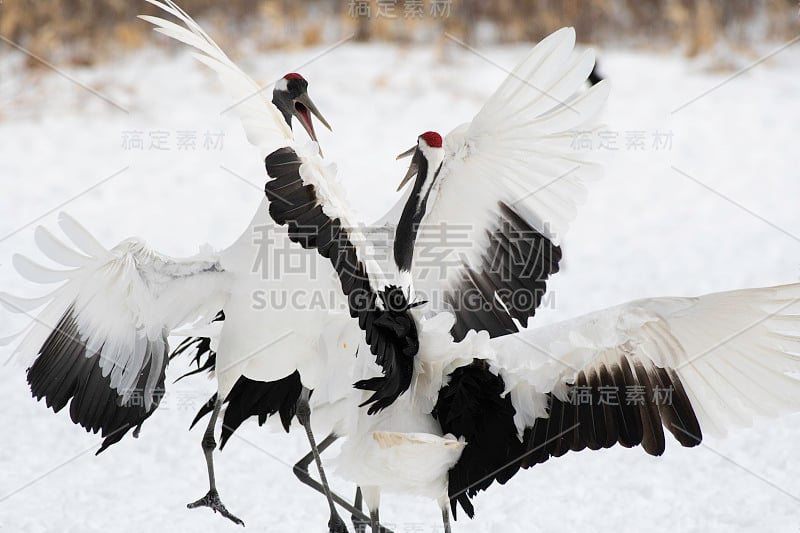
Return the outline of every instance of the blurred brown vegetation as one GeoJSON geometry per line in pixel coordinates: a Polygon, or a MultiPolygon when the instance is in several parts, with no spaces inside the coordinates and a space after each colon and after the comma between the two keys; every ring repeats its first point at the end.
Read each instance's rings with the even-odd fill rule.
{"type": "MultiPolygon", "coordinates": [[[[302,2],[286,0],[180,0],[179,4],[194,17],[210,24],[223,47],[230,48],[244,34],[263,49],[321,44],[355,31],[359,40],[381,40],[403,42],[441,40],[442,29],[470,43],[535,41],[562,25],[575,25],[581,41],[599,43],[610,42],[651,46],[679,46],[690,56],[712,47],[723,39],[744,47],[754,42],[785,39],[797,33],[797,0],[726,0],[498,0],[490,2],[475,0],[310,0],[302,2]]],[[[149,34],[150,27],[135,17],[141,13],[156,14],[159,10],[141,0],[0,0],[0,35],[48,59],[86,65],[154,40],[149,34]]]]}

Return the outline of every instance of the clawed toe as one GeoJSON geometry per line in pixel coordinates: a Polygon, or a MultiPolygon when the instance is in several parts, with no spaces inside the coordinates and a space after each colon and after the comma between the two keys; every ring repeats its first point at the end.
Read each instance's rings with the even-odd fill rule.
{"type": "Polygon", "coordinates": [[[208,507],[216,513],[219,513],[226,518],[239,525],[243,526],[245,525],[243,521],[228,511],[222,502],[217,491],[211,489],[205,496],[194,502],[187,504],[187,508],[208,507]]]}
{"type": "Polygon", "coordinates": [[[328,523],[329,533],[349,533],[346,525],[343,519],[338,515],[332,515],[328,523]]]}

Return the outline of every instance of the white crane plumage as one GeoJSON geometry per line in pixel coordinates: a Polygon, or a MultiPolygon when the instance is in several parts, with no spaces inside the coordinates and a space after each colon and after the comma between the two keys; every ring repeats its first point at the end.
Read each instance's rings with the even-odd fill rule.
{"type": "Polygon", "coordinates": [[[471,121],[454,129],[444,139],[444,161],[434,181],[426,187],[431,191],[426,210],[418,215],[420,228],[418,238],[429,247],[443,227],[460,228],[459,241],[470,245],[444,247],[437,276],[432,276],[425,260],[426,245],[413,248],[413,284],[423,299],[430,301],[434,310],[447,309],[455,314],[454,336],[459,340],[471,329],[490,331],[492,337],[517,330],[536,310],[545,291],[547,277],[557,271],[561,253],[559,245],[586,194],[585,183],[599,178],[603,170],[587,153],[575,150],[571,143],[576,131],[591,131],[610,90],[607,81],[582,90],[593,67],[595,54],[591,48],[574,55],[575,31],[565,27],[542,40],[510,74],[471,121]]]}

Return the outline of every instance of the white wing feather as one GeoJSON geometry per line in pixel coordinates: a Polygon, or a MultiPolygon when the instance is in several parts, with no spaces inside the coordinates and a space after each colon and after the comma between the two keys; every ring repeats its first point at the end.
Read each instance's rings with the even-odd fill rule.
{"type": "Polygon", "coordinates": [[[635,301],[548,326],[494,339],[490,342],[497,354],[499,367],[518,412],[519,427],[531,426],[534,419],[547,416],[545,394],[552,391],[561,400],[566,400],[566,384],[573,383],[579,370],[587,370],[600,362],[614,362],[624,358],[675,370],[685,389],[704,433],[722,435],[730,427],[750,425],[757,417],[769,417],[800,408],[800,283],[784,286],[717,293],[694,298],[657,298],[635,301]]]}
{"type": "Polygon", "coordinates": [[[301,146],[295,146],[291,131],[280,112],[262,93],[262,89],[252,79],[233,63],[207,33],[184,11],[171,0],[146,0],[179,19],[185,27],[157,17],[143,15],[139,17],[156,26],[156,31],[191,46],[199,51],[193,55],[218,73],[226,89],[235,100],[234,106],[240,117],[249,141],[258,147],[262,158],[283,147],[291,146],[296,150],[301,161],[300,174],[304,184],[314,185],[318,201],[326,215],[332,219],[339,218],[342,227],[348,228],[349,239],[354,246],[359,259],[364,263],[373,286],[379,287],[384,275],[380,266],[371,259],[368,238],[360,230],[361,222],[351,210],[344,189],[336,176],[335,164],[325,163],[319,154],[319,147],[314,141],[301,146]]]}
{"type": "Polygon", "coordinates": [[[111,386],[127,401],[142,370],[149,366],[150,372],[144,392],[147,409],[151,404],[159,370],[166,364],[165,334],[181,325],[218,311],[226,299],[229,277],[221,268],[216,255],[202,254],[192,258],[179,260],[159,254],[138,239],[128,239],[110,250],[105,249],[92,235],[73,219],[62,213],[59,219],[61,227],[77,248],[94,255],[84,256],[41,228],[37,230],[37,243],[46,256],[58,263],[76,268],[68,270],[48,269],[20,255],[14,256],[14,265],[23,277],[36,283],[62,283],[52,292],[39,298],[27,299],[0,293],[0,303],[13,312],[26,314],[44,306],[14,352],[28,362],[35,357],[64,314],[71,308],[76,318],[81,343],[85,345],[87,358],[100,353],[99,361],[103,377],[110,376],[111,386]]]}
{"type": "Polygon", "coordinates": [[[194,48],[199,51],[193,56],[217,73],[226,91],[233,100],[233,107],[240,118],[249,142],[259,148],[262,158],[275,150],[288,144],[292,139],[292,133],[279,111],[263,93],[264,89],[232,62],[222,50],[204,30],[184,11],[172,1],[146,0],[151,4],[156,6],[180,20],[186,26],[182,26],[160,18],[141,14],[140,18],[156,26],[156,31],[194,48]]]}
{"type": "MultiPolygon", "coordinates": [[[[600,177],[601,167],[587,159],[586,154],[571,148],[576,128],[588,128],[608,96],[609,86],[604,81],[585,91],[580,91],[594,64],[594,53],[590,49],[570,59],[575,42],[575,31],[565,27],[544,39],[501,85],[471,122],[454,129],[445,139],[446,156],[434,189],[434,198],[422,223],[424,227],[439,228],[444,222],[450,227],[464,228],[468,233],[463,240],[471,246],[453,248],[452,252],[471,267],[478,263],[488,244],[487,229],[491,230],[496,222],[497,204],[502,201],[511,206],[536,229],[557,244],[576,215],[577,205],[583,201],[586,193],[584,182],[600,177]]],[[[419,238],[429,243],[435,242],[436,234],[419,238]]]]}

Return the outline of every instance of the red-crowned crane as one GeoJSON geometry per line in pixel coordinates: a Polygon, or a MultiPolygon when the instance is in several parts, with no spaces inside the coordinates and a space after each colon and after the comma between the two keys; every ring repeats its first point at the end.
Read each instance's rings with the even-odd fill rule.
{"type": "MultiPolygon", "coordinates": [[[[247,229],[230,247],[218,252],[208,250],[192,258],[175,259],[154,251],[141,239],[131,238],[108,250],[74,220],[62,213],[58,223],[74,246],[68,246],[43,228],[36,229],[36,242],[45,255],[68,270],[52,270],[15,255],[14,264],[24,277],[39,283],[64,283],[48,295],[30,301],[4,294],[0,300],[12,311],[27,313],[46,305],[18,347],[16,352],[33,360],[27,375],[33,395],[58,412],[69,404],[72,421],[93,432],[101,431],[104,439],[98,453],[121,439],[131,429],[136,436],[144,421],[155,411],[163,394],[168,354],[167,336],[179,326],[206,317],[209,321],[224,308],[227,328],[221,333],[217,355],[218,398],[202,442],[208,468],[210,492],[189,507],[207,506],[238,523],[242,523],[220,501],[213,472],[214,427],[222,401],[242,376],[265,381],[287,378],[285,385],[297,391],[300,410],[308,403],[297,375],[302,370],[306,384],[316,384],[315,365],[305,368],[316,355],[317,331],[294,331],[294,322],[281,312],[252,313],[252,292],[285,289],[293,280],[265,278],[251,268],[258,260],[259,247],[252,245],[258,228],[270,223],[264,200],[247,229]],[[290,334],[300,341],[285,343],[290,334]]],[[[312,139],[316,140],[311,115],[329,126],[307,94],[307,81],[297,73],[287,74],[275,84],[271,101],[262,96],[259,86],[230,61],[221,49],[174,3],[151,2],[186,22],[188,30],[160,19],[145,17],[170,36],[177,34],[205,53],[196,57],[216,70],[239,103],[237,110],[247,127],[248,139],[269,154],[275,147],[293,145],[291,118],[297,118],[312,139]]],[[[328,320],[328,311],[309,309],[307,319],[321,324],[328,320]]],[[[285,238],[285,231],[272,226],[276,239],[285,238]]],[[[319,260],[315,254],[307,253],[311,262],[319,260]]],[[[307,416],[300,419],[308,428],[307,416]]]]}
{"type": "Polygon", "coordinates": [[[487,330],[493,337],[517,331],[535,312],[546,289],[546,279],[557,270],[561,254],[558,244],[585,193],[583,182],[594,178],[601,169],[569,146],[575,129],[588,127],[609,94],[605,81],[583,91],[583,87],[595,61],[592,50],[570,58],[576,36],[572,29],[563,29],[544,39],[502,84],[472,121],[453,130],[444,141],[433,131],[422,136],[404,184],[418,174],[396,227],[392,272],[378,271],[363,249],[364,237],[331,176],[318,171],[316,154],[305,155],[288,146],[266,156],[266,170],[272,179],[265,185],[272,218],[279,224],[286,225],[291,239],[328,257],[340,278],[342,288],[384,375],[360,382],[357,386],[374,392],[366,401],[372,414],[388,406],[408,388],[416,349],[414,321],[408,316],[409,300],[429,301],[433,310],[449,309],[457,316],[452,335],[458,340],[470,329],[487,330]],[[447,253],[435,265],[412,259],[423,248],[413,246],[418,239],[447,253]],[[464,228],[457,248],[446,242],[442,227],[464,228]]]}

